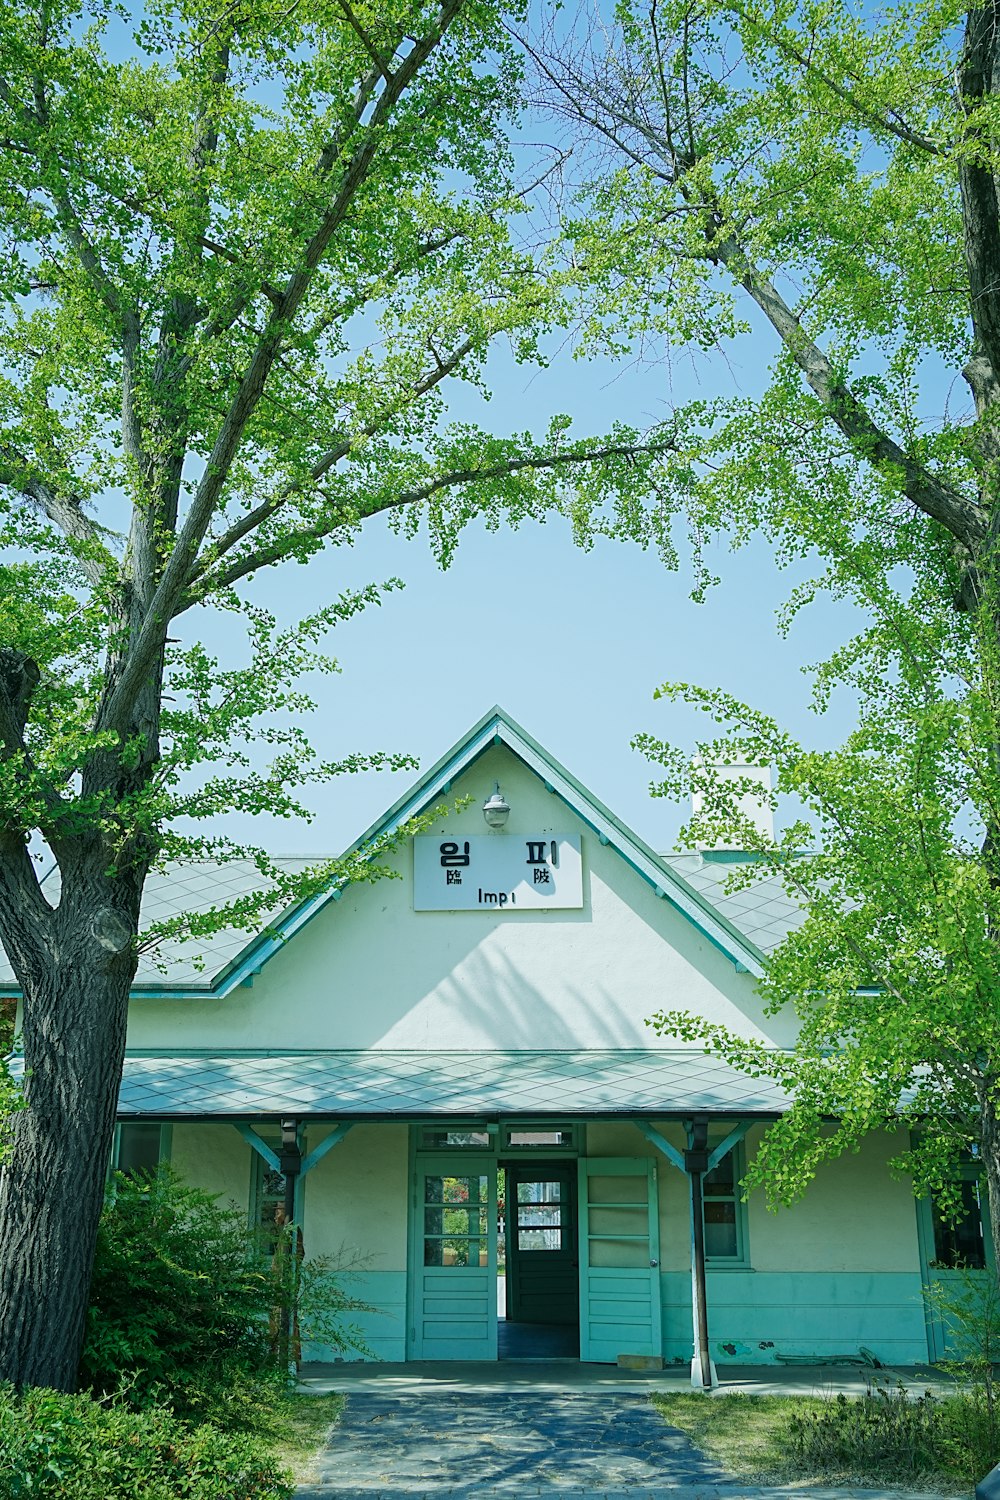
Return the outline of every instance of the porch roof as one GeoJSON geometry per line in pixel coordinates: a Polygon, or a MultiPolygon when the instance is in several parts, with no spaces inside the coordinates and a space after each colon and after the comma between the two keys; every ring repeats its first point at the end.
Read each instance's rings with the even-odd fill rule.
{"type": "Polygon", "coordinates": [[[754,1115],[774,1117],[789,1106],[789,1098],[772,1080],[748,1078],[720,1060],[689,1049],[563,1051],[355,1051],[266,1054],[128,1056],[118,1106],[120,1118],[247,1118],[292,1115],[339,1119],[454,1116],[649,1116],[661,1118],[705,1112],[728,1117],[754,1115]]]}

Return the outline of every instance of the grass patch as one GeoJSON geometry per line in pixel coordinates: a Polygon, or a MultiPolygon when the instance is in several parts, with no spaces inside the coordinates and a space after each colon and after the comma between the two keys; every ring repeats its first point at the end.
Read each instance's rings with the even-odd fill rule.
{"type": "Polygon", "coordinates": [[[667,1423],[685,1432],[696,1446],[738,1479],[760,1483],[783,1482],[799,1475],[790,1457],[789,1424],[793,1416],[820,1411],[824,1402],[820,1399],[735,1394],[709,1398],[700,1394],[653,1394],[653,1401],[667,1423]]]}
{"type": "Polygon", "coordinates": [[[684,1431],[694,1444],[738,1480],[759,1484],[816,1483],[849,1487],[899,1486],[968,1495],[969,1487],[986,1471],[972,1472],[961,1436],[967,1425],[968,1412],[960,1395],[924,1403],[918,1412],[894,1392],[851,1400],[816,1397],[755,1396],[736,1394],[708,1398],[699,1394],[655,1394],[652,1399],[667,1423],[684,1431]]]}
{"type": "Polygon", "coordinates": [[[344,1396],[337,1394],[288,1393],[275,1413],[275,1426],[269,1437],[269,1447],[279,1462],[292,1471],[296,1481],[300,1483],[309,1478],[313,1460],[331,1428],[339,1418],[344,1406],[344,1396]]]}

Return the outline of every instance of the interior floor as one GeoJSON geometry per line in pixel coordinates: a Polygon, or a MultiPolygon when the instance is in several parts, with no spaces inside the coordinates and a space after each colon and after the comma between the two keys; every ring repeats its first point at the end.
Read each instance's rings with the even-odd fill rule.
{"type": "Polygon", "coordinates": [[[579,1329],[571,1325],[555,1325],[513,1322],[501,1318],[498,1323],[498,1358],[502,1360],[561,1359],[579,1359],[579,1329]]]}
{"type": "Polygon", "coordinates": [[[578,1324],[544,1324],[507,1320],[507,1278],[501,1273],[497,1278],[498,1360],[539,1360],[566,1359],[579,1360],[580,1344],[578,1324]]]}

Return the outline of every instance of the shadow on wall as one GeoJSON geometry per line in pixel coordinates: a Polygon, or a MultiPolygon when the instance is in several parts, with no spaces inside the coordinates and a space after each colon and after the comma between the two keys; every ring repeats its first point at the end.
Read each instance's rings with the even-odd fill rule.
{"type": "Polygon", "coordinates": [[[484,1047],[551,1049],[677,1047],[676,1040],[656,1037],[646,1022],[661,1007],[711,1008],[721,1020],[784,1046],[794,1037],[794,1018],[765,1018],[750,975],[742,974],[690,921],[643,883],[609,850],[598,874],[585,869],[585,906],[580,910],[507,914],[484,920],[480,913],[415,913],[430,939],[407,951],[405,970],[378,987],[378,967],[369,965],[366,1013],[350,1024],[364,1028],[364,1037],[336,1045],[473,1049],[484,1047]]]}

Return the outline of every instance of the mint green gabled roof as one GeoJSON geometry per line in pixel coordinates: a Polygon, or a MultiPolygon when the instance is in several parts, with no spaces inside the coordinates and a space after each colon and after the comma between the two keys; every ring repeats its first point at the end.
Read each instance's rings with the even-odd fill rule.
{"type": "MultiPolygon", "coordinates": [[[[350,855],[438,803],[450,790],[453,782],[495,746],[505,746],[636,872],[659,895],[687,919],[740,969],[760,976],[770,942],[757,943],[742,922],[725,912],[726,894],[715,877],[703,878],[701,856],[688,856],[688,863],[659,855],[620,820],[499,706],[493,707],[346,851],[350,855]]],[[[135,994],[225,995],[255,974],[340,891],[333,888],[270,915],[268,932],[250,938],[235,929],[161,950],[160,964],[166,964],[166,973],[145,956],[133,985],[135,994]]],[[[149,879],[144,897],[143,922],[212,906],[265,885],[252,863],[236,861],[221,865],[208,861],[173,866],[149,879]]],[[[0,962],[0,993],[17,993],[16,980],[6,961],[0,962]]],[[[58,871],[46,877],[45,888],[50,900],[58,898],[58,871]]],[[[299,866],[321,862],[315,859],[287,862],[299,866]]],[[[761,893],[762,900],[777,899],[778,892],[761,893]]],[[[788,902],[790,926],[798,915],[788,902]]]]}
{"type": "MultiPolygon", "coordinates": [[[[772,1079],[750,1079],[723,1061],[694,1050],[646,1049],[567,1051],[403,1051],[374,1049],[300,1053],[177,1053],[169,1056],[130,1054],[125,1061],[118,1113],[120,1119],[227,1119],[279,1117],[285,1114],[344,1120],[487,1116],[557,1117],[646,1116],[662,1119],[703,1111],[724,1117],[775,1116],[787,1109],[790,1100],[772,1079]]],[[[21,1060],[14,1060],[13,1075],[21,1077],[21,1060]]]]}

